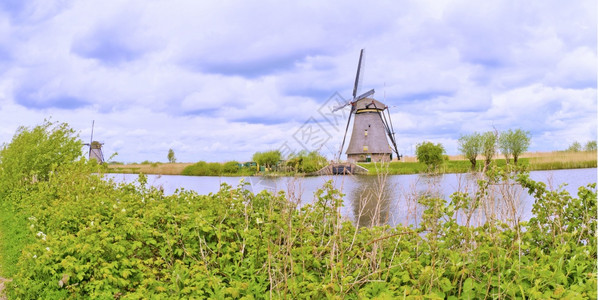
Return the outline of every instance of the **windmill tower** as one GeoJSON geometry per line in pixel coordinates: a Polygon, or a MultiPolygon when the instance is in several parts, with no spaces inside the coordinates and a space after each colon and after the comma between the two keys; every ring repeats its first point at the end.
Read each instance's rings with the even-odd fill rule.
{"type": "Polygon", "coordinates": [[[358,162],[372,162],[391,161],[394,153],[399,160],[400,158],[396,144],[394,132],[388,107],[383,103],[370,97],[376,92],[372,89],[367,92],[357,96],[357,91],[363,67],[363,49],[361,49],[357,72],[351,100],[333,110],[334,112],[351,104],[351,111],[349,116],[345,133],[341,147],[339,157],[344,145],[348,128],[353,114],[354,116],[353,128],[349,145],[346,152],[348,161],[353,163],[358,162]],[[388,140],[390,140],[392,147],[389,144],[388,140]]]}
{"type": "Polygon", "coordinates": [[[94,159],[99,163],[103,163],[104,159],[102,151],[102,145],[104,144],[93,140],[93,136],[94,126],[95,121],[96,120],[92,121],[92,127],[90,143],[86,143],[83,145],[88,146],[89,146],[89,160],[94,159]]]}

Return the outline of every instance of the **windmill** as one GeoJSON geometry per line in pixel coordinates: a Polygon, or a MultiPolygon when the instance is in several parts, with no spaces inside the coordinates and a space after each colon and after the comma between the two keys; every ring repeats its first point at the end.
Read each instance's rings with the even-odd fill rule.
{"type": "Polygon", "coordinates": [[[93,140],[93,136],[94,126],[95,121],[96,120],[92,121],[92,126],[90,143],[86,143],[83,145],[88,146],[89,146],[89,160],[94,159],[99,163],[103,163],[104,159],[102,151],[102,145],[104,144],[93,140]]]}
{"type": "Polygon", "coordinates": [[[349,115],[345,132],[339,153],[339,159],[345,143],[347,133],[352,116],[354,115],[354,120],[351,138],[346,152],[348,161],[352,163],[357,162],[375,162],[388,161],[392,160],[392,153],[394,152],[399,160],[401,158],[397,149],[394,131],[390,118],[390,114],[388,108],[385,104],[370,97],[375,93],[374,88],[358,96],[357,92],[363,70],[363,59],[364,49],[361,49],[355,82],[352,95],[352,99],[334,109],[333,111],[339,110],[351,104],[351,111],[349,115]],[[392,149],[389,145],[388,139],[392,143],[392,149]]]}

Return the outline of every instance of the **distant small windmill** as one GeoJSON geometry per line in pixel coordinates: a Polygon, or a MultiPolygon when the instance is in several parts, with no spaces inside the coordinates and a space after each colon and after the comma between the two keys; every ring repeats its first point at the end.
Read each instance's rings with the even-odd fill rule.
{"type": "Polygon", "coordinates": [[[103,163],[104,159],[102,151],[102,145],[104,144],[97,141],[94,141],[93,138],[94,126],[95,120],[92,121],[92,126],[90,143],[86,143],[83,145],[88,146],[89,146],[89,160],[94,159],[99,163],[103,163]]]}
{"type": "Polygon", "coordinates": [[[392,160],[392,153],[394,152],[399,160],[401,158],[397,149],[394,131],[390,118],[390,114],[387,105],[369,97],[375,93],[374,89],[357,96],[357,90],[360,82],[361,72],[363,72],[363,59],[364,49],[361,49],[355,82],[352,94],[353,98],[342,105],[335,108],[333,111],[337,111],[351,104],[351,109],[341,147],[339,154],[339,159],[342,152],[351,118],[354,114],[353,128],[350,142],[346,152],[348,162],[365,162],[369,161],[376,162],[392,160]],[[387,138],[391,141],[392,149],[389,145],[387,138]]]}

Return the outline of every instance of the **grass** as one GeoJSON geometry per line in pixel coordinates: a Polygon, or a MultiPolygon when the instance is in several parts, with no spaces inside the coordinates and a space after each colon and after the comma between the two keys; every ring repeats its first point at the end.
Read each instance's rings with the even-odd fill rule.
{"type": "MultiPolygon", "coordinates": [[[[424,164],[417,162],[408,162],[394,161],[388,164],[388,171],[389,175],[401,175],[425,173],[428,171],[426,166],[424,164]]],[[[435,171],[438,173],[468,173],[471,169],[471,163],[466,160],[448,160],[435,171]]],[[[386,172],[386,166],[379,163],[359,163],[359,165],[369,170],[369,175],[373,175],[383,171],[386,172]]],[[[498,166],[505,166],[506,163],[505,159],[495,159],[494,164],[498,166]]],[[[477,160],[476,169],[481,172],[484,164],[483,160],[477,160]]],[[[529,159],[525,158],[519,160],[519,165],[529,165],[529,159]]]]}
{"type": "MultiPolygon", "coordinates": [[[[564,169],[587,168],[595,168],[597,165],[597,156],[596,152],[560,152],[536,152],[524,153],[519,159],[518,164],[527,166],[527,170],[549,170],[564,169]]],[[[194,163],[148,163],[146,164],[119,164],[109,165],[110,172],[115,173],[119,173],[171,175],[181,175],[184,168],[194,163]]],[[[388,167],[389,175],[417,174],[426,172],[426,166],[418,162],[415,157],[406,156],[400,161],[394,161],[390,163],[388,167]]],[[[440,173],[468,173],[471,169],[471,163],[461,155],[449,156],[449,160],[437,171],[440,173]]],[[[381,166],[382,165],[374,163],[359,163],[368,170],[370,175],[377,175],[381,166]]],[[[506,165],[505,159],[501,156],[497,156],[494,161],[495,165],[502,166],[506,165]]],[[[483,160],[478,159],[477,166],[479,172],[483,167],[483,160]]]]}
{"type": "MultiPolygon", "coordinates": [[[[596,152],[533,152],[531,153],[526,153],[519,158],[518,165],[526,166],[527,170],[533,171],[538,170],[572,169],[581,168],[597,168],[597,156],[596,152]]],[[[388,166],[389,175],[399,175],[425,173],[427,170],[424,164],[417,162],[416,157],[403,157],[403,160],[390,162],[388,166]]],[[[445,162],[437,171],[439,173],[468,173],[471,169],[471,163],[461,155],[449,156],[449,161],[445,162]]],[[[386,169],[386,166],[382,167],[380,163],[360,163],[359,165],[367,169],[370,175],[374,175],[386,169]]],[[[497,156],[493,161],[496,166],[505,166],[507,161],[503,158],[497,156]]],[[[484,164],[483,160],[477,159],[476,170],[481,171],[484,164]]]]}

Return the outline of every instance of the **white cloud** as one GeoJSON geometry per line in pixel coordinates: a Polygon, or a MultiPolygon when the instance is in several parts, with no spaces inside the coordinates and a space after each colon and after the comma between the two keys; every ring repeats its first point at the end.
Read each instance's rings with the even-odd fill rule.
{"type": "MultiPolygon", "coordinates": [[[[175,148],[179,161],[249,159],[253,152],[274,148],[289,140],[299,149],[291,135],[311,116],[323,122],[317,111],[334,92],[350,98],[360,48],[366,47],[365,72],[360,91],[376,88],[376,98],[390,106],[400,148],[409,149],[411,144],[427,140],[444,143],[449,152],[456,152],[455,141],[460,134],[493,129],[522,128],[534,132],[532,147],[536,150],[564,149],[560,141],[596,139],[596,3],[592,1],[569,3],[560,2],[499,0],[476,3],[469,1],[377,1],[366,4],[358,1],[290,3],[246,1],[202,2],[182,1],[112,1],[100,4],[82,1],[33,2],[12,6],[0,5],[0,37],[0,142],[7,142],[17,126],[38,124],[51,115],[54,120],[66,121],[87,137],[92,118],[97,121],[97,137],[105,142],[106,151],[119,151],[118,159],[128,161],[165,160],[168,148],[175,148]]],[[[341,144],[342,132],[328,127],[334,133],[323,149],[332,155],[341,144]]]]}

